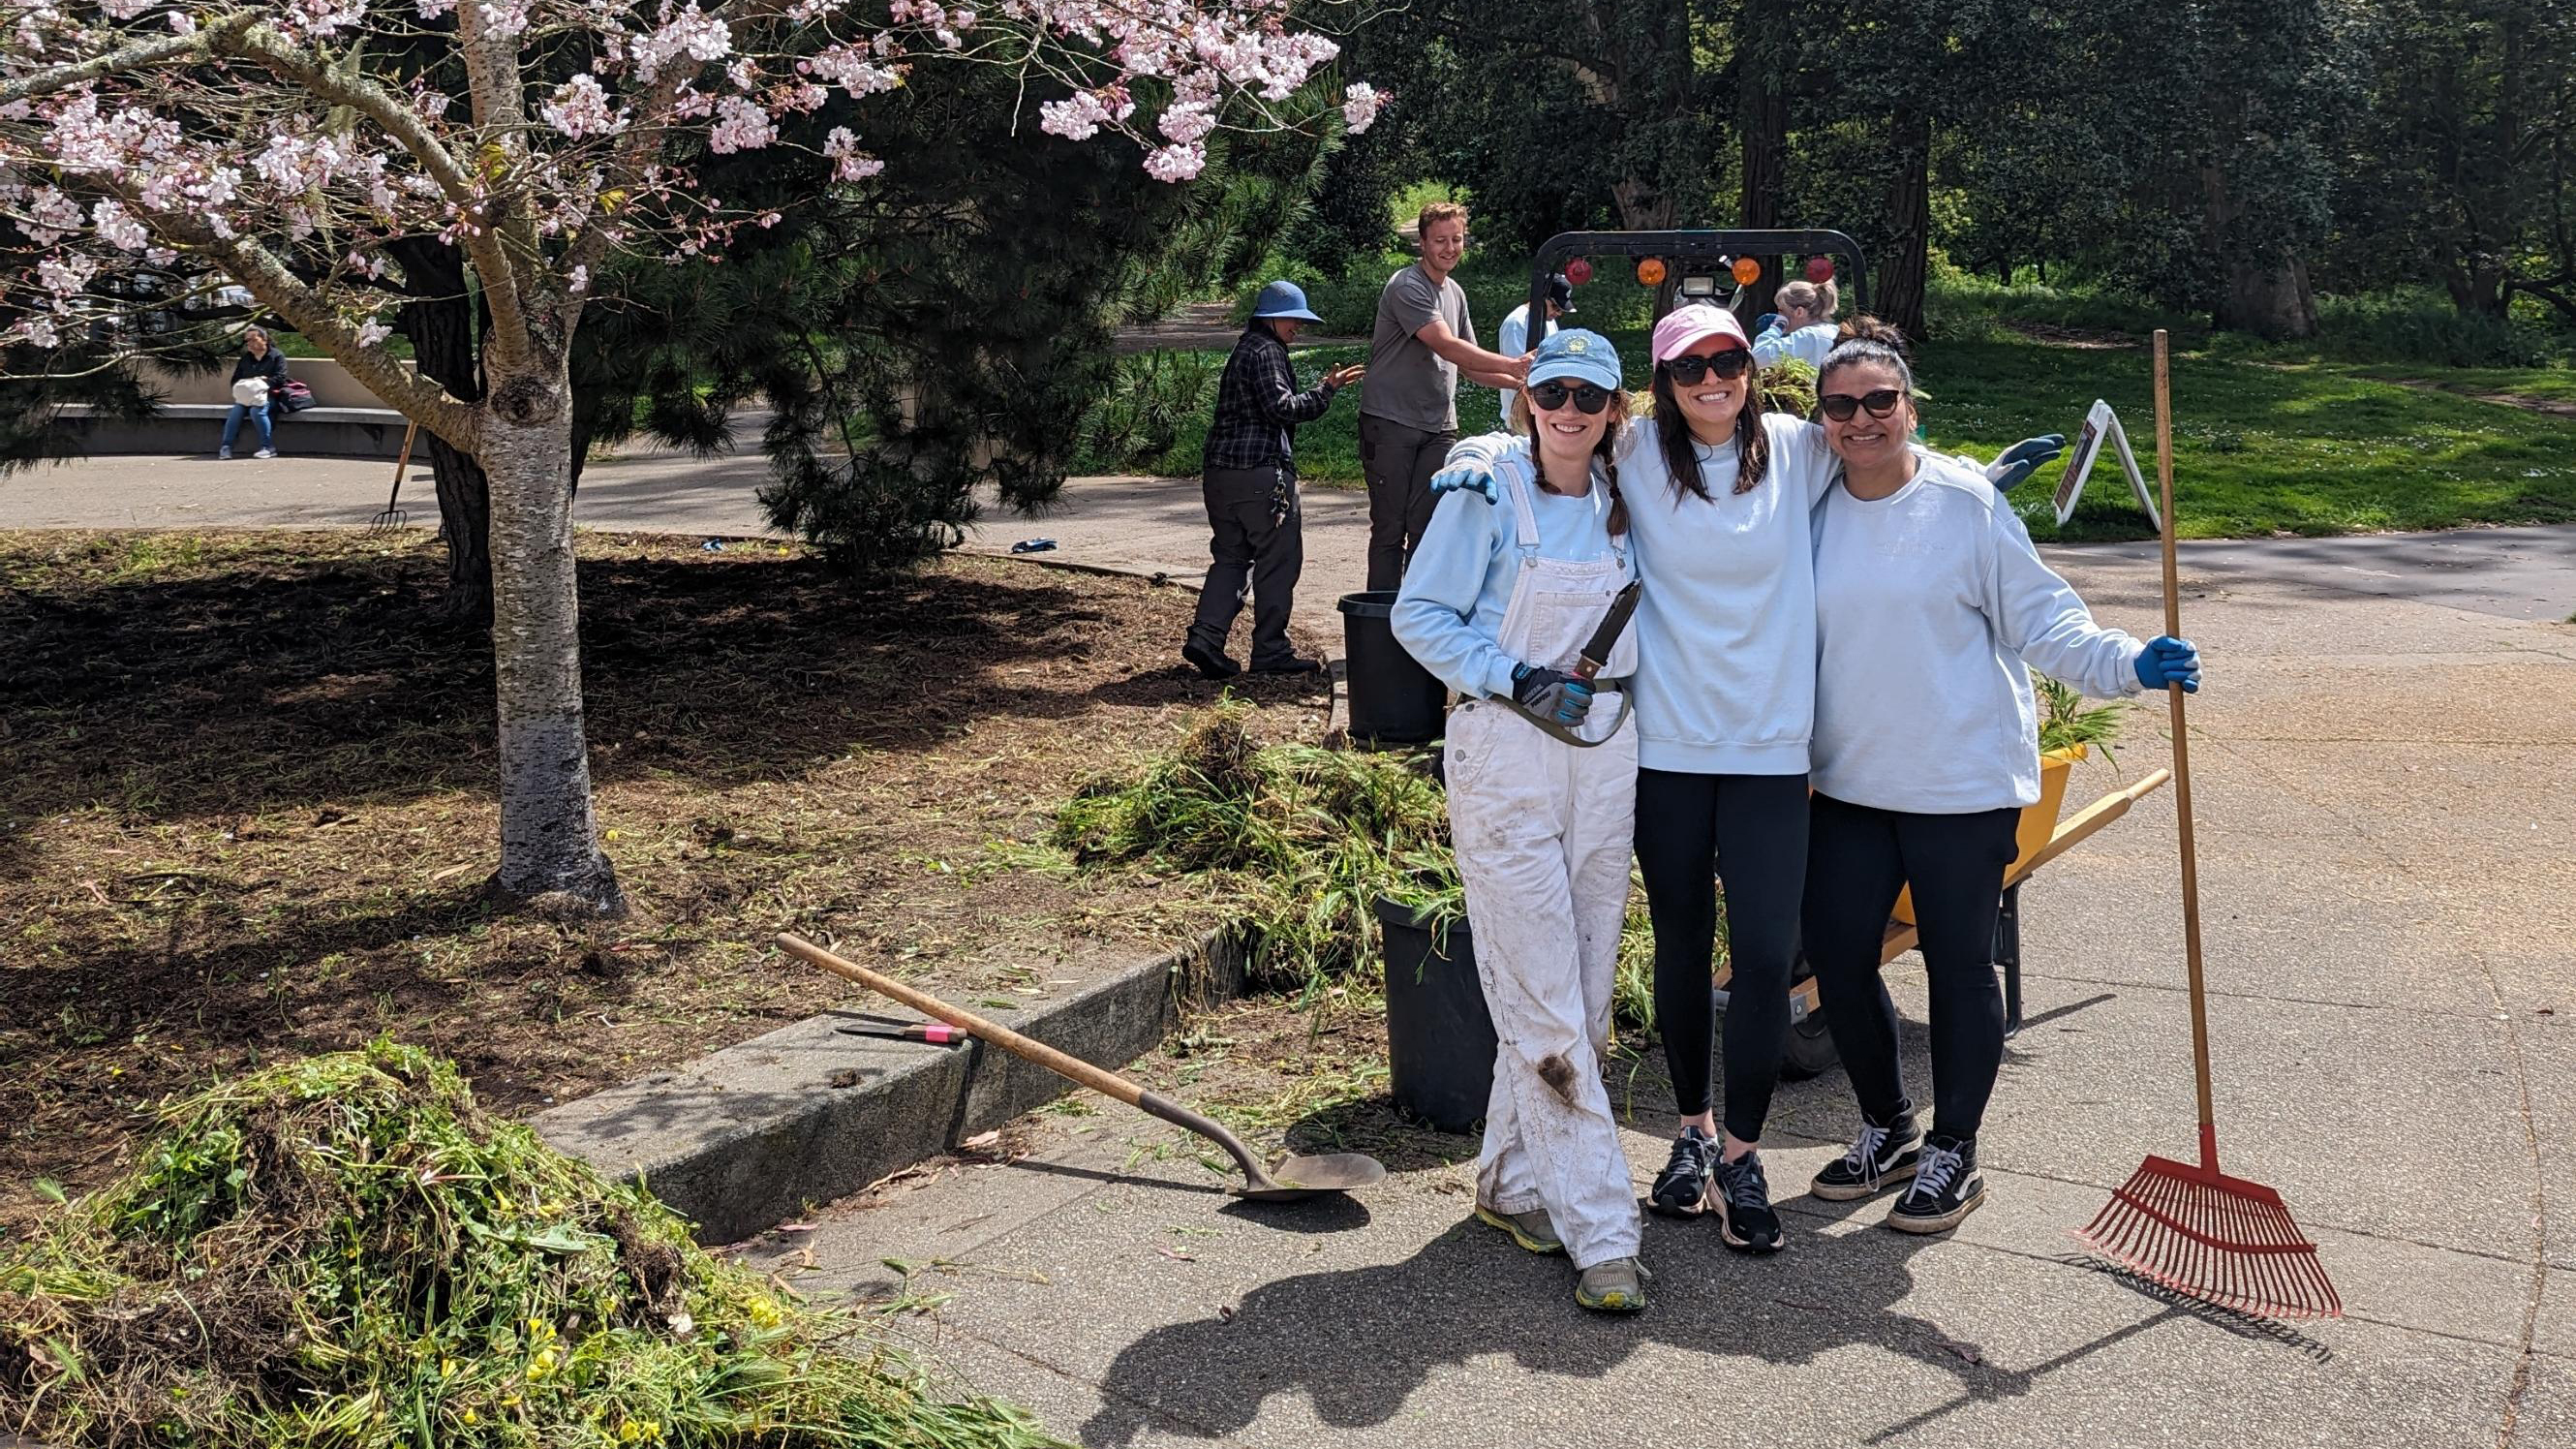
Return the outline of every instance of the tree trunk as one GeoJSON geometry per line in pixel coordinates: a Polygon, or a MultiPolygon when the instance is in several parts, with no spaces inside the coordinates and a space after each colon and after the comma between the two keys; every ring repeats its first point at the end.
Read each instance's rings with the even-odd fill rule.
{"type": "Polygon", "coordinates": [[[626,907],[611,864],[599,848],[587,758],[570,483],[570,388],[559,362],[550,373],[496,376],[482,421],[481,459],[489,481],[502,814],[502,860],[494,885],[508,898],[569,897],[587,912],[622,916],[626,907]]]}
{"type": "Polygon", "coordinates": [[[2213,311],[2213,321],[2219,328],[2248,331],[2272,340],[2312,337],[2317,331],[2316,309],[2304,258],[2286,249],[2249,248],[2233,241],[2240,212],[2232,186],[2222,166],[2213,160],[2202,165],[2206,233],[2210,250],[2225,259],[2225,287],[2213,311]]]}
{"type": "MultiPolygon", "coordinates": [[[[1779,226],[1780,202],[1786,182],[1787,90],[1794,51],[1790,32],[1762,4],[1746,3],[1740,23],[1737,66],[1741,159],[1739,226],[1763,230],[1779,226]]],[[[1763,270],[1755,283],[1739,292],[1734,309],[1749,326],[1752,319],[1775,309],[1775,292],[1783,280],[1780,258],[1766,255],[1758,259],[1763,270]]]]}
{"type": "MultiPolygon", "coordinates": [[[[418,371],[461,401],[478,402],[484,393],[474,322],[474,298],[467,288],[462,256],[459,250],[423,236],[391,245],[408,285],[418,295],[401,309],[401,328],[412,343],[418,371]]],[[[488,533],[489,483],[474,458],[431,435],[428,451],[449,559],[449,587],[444,611],[451,620],[470,624],[488,621],[493,606],[488,533]]]]}
{"type": "Polygon", "coordinates": [[[1921,110],[1901,110],[1893,117],[1890,138],[1890,159],[1894,168],[1888,187],[1884,227],[1885,242],[1872,311],[1911,338],[1918,338],[1924,329],[1929,237],[1930,117],[1921,110]]]}

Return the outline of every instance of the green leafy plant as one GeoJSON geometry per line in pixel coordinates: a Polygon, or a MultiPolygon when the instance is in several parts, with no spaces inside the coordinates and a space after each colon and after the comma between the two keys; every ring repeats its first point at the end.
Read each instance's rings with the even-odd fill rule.
{"type": "Polygon", "coordinates": [[[2080,691],[2049,676],[2033,675],[2033,683],[2041,708],[2038,745],[2043,754],[2082,746],[2100,751],[2104,758],[2116,764],[2112,749],[2134,704],[2122,699],[2089,706],[2080,691]]]}

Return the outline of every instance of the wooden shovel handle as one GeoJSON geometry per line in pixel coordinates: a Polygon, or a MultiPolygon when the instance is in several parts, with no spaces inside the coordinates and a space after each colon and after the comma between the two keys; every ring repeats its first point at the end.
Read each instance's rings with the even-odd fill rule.
{"type": "Polygon", "coordinates": [[[791,933],[780,933],[774,938],[782,948],[813,965],[893,999],[925,1015],[950,1024],[1084,1086],[1132,1106],[1142,1106],[1146,1093],[1138,1086],[1107,1071],[893,979],[862,967],[791,933]]]}

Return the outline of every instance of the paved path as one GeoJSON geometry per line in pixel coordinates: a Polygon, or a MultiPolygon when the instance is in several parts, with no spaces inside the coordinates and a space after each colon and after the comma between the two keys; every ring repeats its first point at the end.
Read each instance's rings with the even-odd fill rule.
{"type": "MultiPolygon", "coordinates": [[[[2049,869],[2025,902],[2031,1026],[2013,1045],[1986,1141],[1994,1201],[1953,1240],[1925,1243],[1795,1193],[1850,1126],[1838,1073],[1784,1090],[1770,1151],[1793,1237],[1785,1255],[1757,1262],[1727,1256],[1703,1227],[1654,1223],[1657,1307],[1639,1322],[1588,1320],[1567,1302],[1563,1272],[1465,1224],[1464,1170],[1407,1172],[1345,1209],[1230,1211],[1193,1166],[1127,1160],[1163,1129],[1121,1115],[1035,1118],[1034,1158],[960,1169],[870,1210],[828,1214],[803,1291],[884,1291],[887,1258],[938,1264],[912,1286],[948,1299],[912,1326],[935,1357],[1085,1443],[1468,1446],[1901,1443],[1908,1446],[2566,1446],[2576,1439],[2576,766],[2576,530],[2521,530],[2186,546],[2186,627],[2209,651],[2211,687],[2192,708],[2222,1133],[2234,1169],[2280,1188],[2323,1245],[2352,1317],[2299,1332],[2259,1329],[2185,1312],[2069,1258],[2066,1238],[2149,1151],[2187,1153],[2192,1115],[2169,790],[2049,869]]],[[[359,524],[381,504],[379,468],[288,459],[272,464],[116,460],[0,480],[0,525],[359,524]]],[[[1067,561],[1188,572],[1199,566],[1194,484],[1085,479],[1057,518],[986,525],[979,547],[1045,533],[1067,561]]],[[[757,462],[640,458],[597,468],[581,496],[587,526],[756,532],[757,462]]],[[[2145,631],[2158,620],[2152,549],[2110,546],[2050,550],[2106,619],[2145,631]]],[[[1306,614],[1355,581],[1363,528],[1355,495],[1312,495],[1306,614]]],[[[2131,776],[2164,761],[2159,716],[2142,716],[2119,760],[2131,776]]],[[[1648,1111],[1628,1145],[1641,1184],[1661,1161],[1663,1125],[1648,1111]]],[[[1924,1019],[1919,972],[1892,973],[1908,1022],[1924,1019]]],[[[2109,771],[2085,766],[2076,794],[2111,788],[2109,771]]]]}

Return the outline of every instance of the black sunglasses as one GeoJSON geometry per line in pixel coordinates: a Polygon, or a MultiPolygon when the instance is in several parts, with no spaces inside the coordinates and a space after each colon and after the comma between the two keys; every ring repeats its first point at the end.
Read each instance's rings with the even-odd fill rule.
{"type": "Polygon", "coordinates": [[[1712,355],[1684,355],[1669,359],[1662,365],[1677,381],[1686,386],[1698,384],[1706,375],[1713,373],[1722,380],[1742,377],[1749,369],[1752,360],[1750,352],[1740,349],[1729,349],[1712,355]]]}
{"type": "Polygon", "coordinates": [[[1528,391],[1532,404],[1539,409],[1551,411],[1565,406],[1569,398],[1581,414],[1592,415],[1602,412],[1612,396],[1609,391],[1588,383],[1572,387],[1555,379],[1531,384],[1528,391]]]}
{"type": "Polygon", "coordinates": [[[1838,394],[1823,395],[1819,400],[1819,408],[1828,417],[1836,421],[1849,421],[1859,409],[1866,408],[1872,418],[1884,419],[1891,415],[1905,395],[1897,389],[1878,389],[1861,396],[1838,394]]]}

